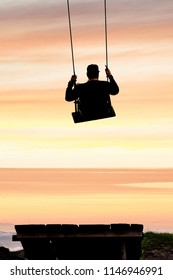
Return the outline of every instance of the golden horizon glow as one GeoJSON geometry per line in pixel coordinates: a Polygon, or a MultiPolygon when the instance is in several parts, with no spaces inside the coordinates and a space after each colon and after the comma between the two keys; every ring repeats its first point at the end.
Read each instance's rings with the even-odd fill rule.
{"type": "Polygon", "coordinates": [[[145,230],[160,230],[173,232],[172,222],[172,216],[173,206],[172,202],[173,192],[172,184],[173,180],[173,169],[71,169],[13,169],[0,169],[0,182],[1,186],[0,209],[1,215],[0,228],[2,222],[17,224],[33,224],[37,223],[42,224],[57,223],[74,223],[78,224],[93,223],[143,223],[145,230]]]}

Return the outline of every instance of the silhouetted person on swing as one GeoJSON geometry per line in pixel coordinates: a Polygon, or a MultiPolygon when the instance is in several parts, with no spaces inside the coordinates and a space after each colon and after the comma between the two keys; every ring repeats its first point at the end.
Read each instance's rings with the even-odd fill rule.
{"type": "Polygon", "coordinates": [[[87,67],[87,74],[88,80],[86,83],[76,84],[77,76],[73,75],[67,86],[65,98],[66,101],[70,101],[79,100],[79,111],[82,116],[85,120],[97,119],[107,117],[112,107],[110,99],[110,95],[115,95],[119,93],[119,88],[112,75],[108,68],[105,69],[106,74],[109,81],[99,81],[99,70],[98,65],[92,64],[87,67]]]}

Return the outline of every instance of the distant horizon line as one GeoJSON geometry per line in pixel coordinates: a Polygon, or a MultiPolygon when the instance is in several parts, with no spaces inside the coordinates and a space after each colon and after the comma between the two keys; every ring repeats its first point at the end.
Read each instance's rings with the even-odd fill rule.
{"type": "Polygon", "coordinates": [[[173,169],[173,167],[0,167],[0,171],[2,169],[43,169],[41,170],[46,169],[81,169],[79,170],[84,169],[94,169],[101,170],[103,169],[116,170],[114,169],[119,170],[130,170],[134,169],[141,170],[151,170],[168,169],[173,169]]]}

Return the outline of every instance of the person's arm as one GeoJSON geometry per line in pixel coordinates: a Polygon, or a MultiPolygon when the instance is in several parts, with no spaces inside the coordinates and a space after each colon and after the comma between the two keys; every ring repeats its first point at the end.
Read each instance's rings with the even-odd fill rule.
{"type": "Polygon", "coordinates": [[[111,72],[107,67],[105,70],[107,76],[109,80],[108,84],[109,86],[108,85],[109,89],[109,94],[114,95],[118,94],[119,92],[119,87],[114,79],[114,78],[111,73],[111,72]]]}
{"type": "Polygon", "coordinates": [[[74,75],[70,78],[72,79],[68,82],[68,84],[65,95],[65,100],[68,101],[72,101],[76,99],[77,99],[78,96],[77,95],[75,88],[77,77],[78,76],[74,75]]]}

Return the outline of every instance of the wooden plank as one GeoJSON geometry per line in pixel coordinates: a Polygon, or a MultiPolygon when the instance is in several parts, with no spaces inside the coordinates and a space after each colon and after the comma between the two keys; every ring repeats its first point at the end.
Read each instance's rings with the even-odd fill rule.
{"type": "Polygon", "coordinates": [[[78,225],[70,224],[62,224],[62,232],[65,234],[74,234],[78,232],[78,225]]]}
{"type": "Polygon", "coordinates": [[[62,225],[60,224],[47,224],[46,227],[46,232],[49,234],[53,234],[51,233],[56,234],[63,232],[62,231],[62,225]]]}
{"type": "Polygon", "coordinates": [[[110,225],[100,224],[92,224],[90,225],[86,224],[82,224],[80,225],[79,226],[79,230],[80,234],[86,234],[84,233],[91,234],[100,234],[109,233],[110,231],[110,225]]]}
{"type": "Polygon", "coordinates": [[[120,232],[116,233],[110,232],[98,233],[84,232],[82,233],[49,233],[44,233],[38,234],[40,233],[30,234],[32,233],[24,234],[18,234],[13,236],[13,241],[18,241],[21,239],[26,239],[31,238],[33,239],[38,238],[43,239],[50,238],[66,238],[64,237],[76,238],[80,237],[81,238],[87,238],[85,237],[92,238],[96,238],[100,237],[105,238],[103,237],[112,238],[121,238],[119,239],[128,238],[142,238],[143,236],[143,234],[139,232],[120,232]]]}
{"type": "Polygon", "coordinates": [[[40,234],[38,235],[42,234],[45,234],[46,232],[46,226],[43,224],[29,224],[24,225],[15,225],[15,229],[18,235],[19,234],[40,234]]]}
{"type": "Polygon", "coordinates": [[[131,224],[131,230],[136,231],[143,232],[143,229],[145,227],[141,224],[131,224]]]}
{"type": "Polygon", "coordinates": [[[122,230],[122,232],[126,231],[130,231],[131,229],[131,228],[130,224],[124,224],[118,223],[120,224],[111,224],[111,231],[114,232],[114,231],[121,232],[122,230]]]}

